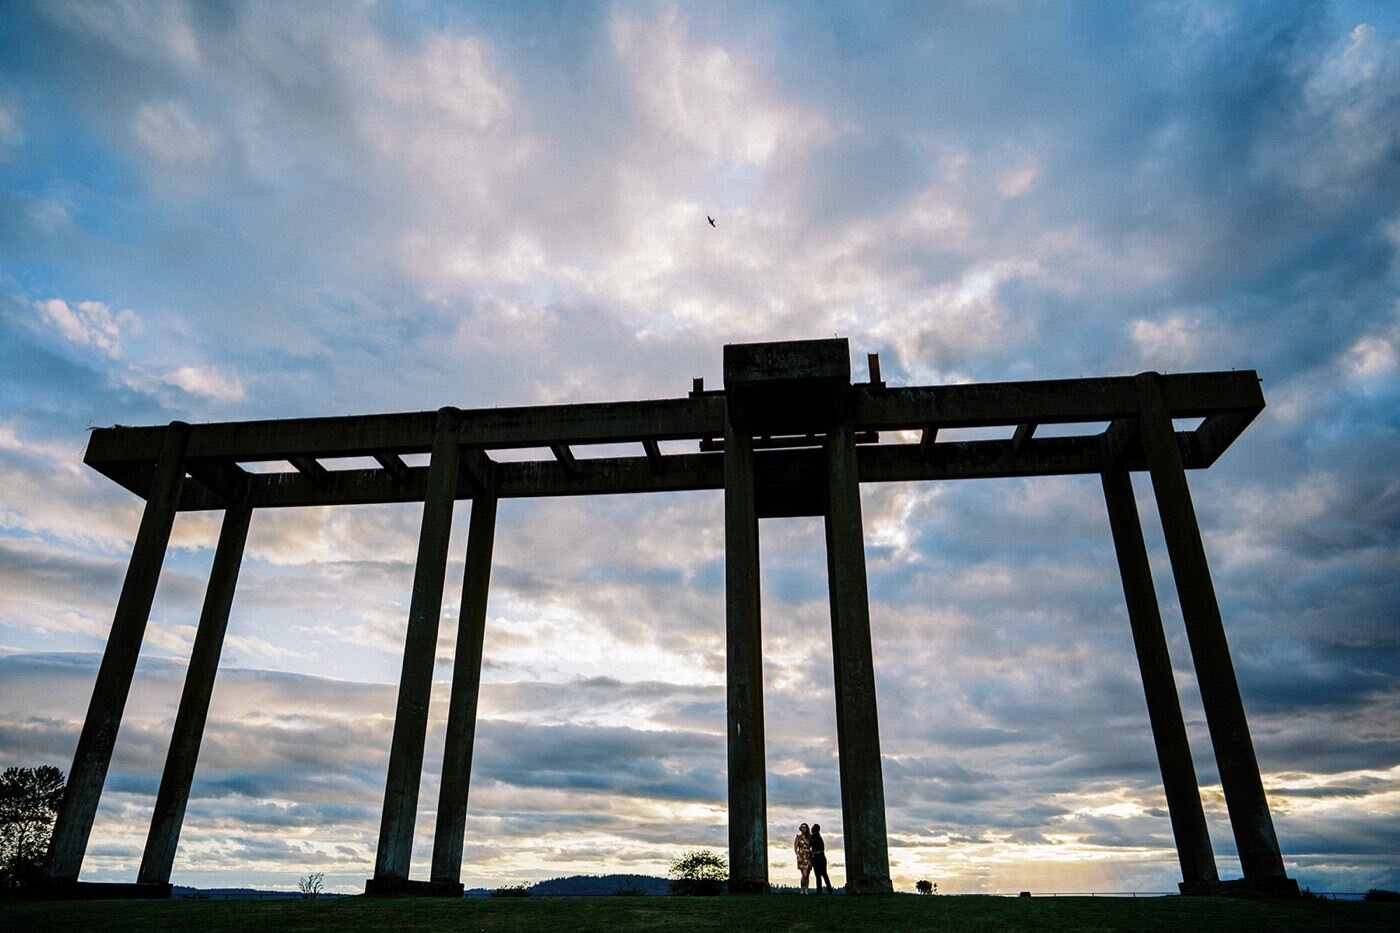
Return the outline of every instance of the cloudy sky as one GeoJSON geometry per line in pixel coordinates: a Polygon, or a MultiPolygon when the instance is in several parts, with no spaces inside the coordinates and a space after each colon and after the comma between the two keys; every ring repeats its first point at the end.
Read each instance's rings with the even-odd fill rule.
{"type": "MultiPolygon", "coordinates": [[[[891,385],[1257,368],[1270,406],[1219,463],[1191,480],[1288,872],[1317,891],[1400,887],[1400,71],[1400,7],[1387,3],[1224,3],[705,4],[165,3],[47,0],[0,9],[0,766],[70,763],[142,503],[80,463],[90,426],[683,396],[696,375],[718,386],[725,342],[849,336],[857,378],[874,351],[891,385]]],[[[927,877],[947,892],[1172,890],[1179,877],[1098,481],[1080,477],[871,487],[862,490],[892,870],[897,889],[927,877]]],[[[463,879],[470,887],[597,872],[661,872],[685,848],[725,848],[723,495],[711,492],[610,499],[509,501],[501,505],[463,879]]],[[[338,890],[360,890],[372,868],[420,509],[384,506],[256,514],[173,880],[184,884],[286,886],[319,869],[338,890]]],[[[843,881],[831,658],[820,521],[790,518],[761,529],[771,877],[792,881],[789,838],[799,820],[823,822],[843,881]]],[[[134,880],[210,561],[218,516],[179,518],[83,873],[90,880],[134,880]]],[[[1239,875],[1151,496],[1136,484],[1221,874],[1239,875]]],[[[426,878],[469,505],[457,508],[413,873],[426,878]]]]}

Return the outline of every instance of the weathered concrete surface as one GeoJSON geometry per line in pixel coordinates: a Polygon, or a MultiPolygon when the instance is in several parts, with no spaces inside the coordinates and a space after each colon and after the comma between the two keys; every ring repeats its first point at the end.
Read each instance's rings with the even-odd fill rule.
{"type": "MultiPolygon", "coordinates": [[[[851,385],[847,341],[821,340],[725,347],[726,390],[664,400],[247,422],[93,431],[85,461],[148,501],[57,830],[50,872],[56,884],[74,890],[174,511],[423,501],[424,511],[375,872],[366,889],[373,893],[452,893],[458,890],[480,668],[484,617],[495,505],[498,498],[725,489],[730,856],[734,890],[768,889],[757,519],[780,514],[826,516],[848,884],[853,891],[888,891],[888,859],[858,487],[868,482],[1097,473],[1103,476],[1130,611],[1187,886],[1208,889],[1214,871],[1176,704],[1155,605],[1126,471],[1151,469],[1231,814],[1250,892],[1289,893],[1282,867],[1182,470],[1209,466],[1264,407],[1256,374],[1251,371],[945,386],[851,385]],[[430,882],[409,881],[408,875],[452,506],[456,498],[475,500],[444,779],[430,882]],[[1015,428],[1009,440],[938,441],[940,429],[1000,425],[1015,428]],[[573,450],[581,444],[635,443],[637,455],[592,459],[573,450]],[[492,449],[549,447],[551,457],[523,462],[493,463],[492,449]],[[1071,437],[1036,437],[1037,424],[1110,423],[1071,437]],[[321,459],[372,456],[380,469],[328,469],[321,459]],[[250,474],[240,461],[288,461],[296,472],[250,474]],[[918,431],[922,442],[872,445],[880,431],[918,431]],[[1172,417],[1205,419],[1195,431],[1175,432],[1172,417]],[[403,457],[432,450],[430,467],[409,467],[403,457]],[[681,453],[659,443],[696,440],[700,452],[681,453]]],[[[142,879],[168,878],[218,652],[209,640],[192,670],[141,872],[142,879]]],[[[225,589],[217,561],[211,593],[225,589]]],[[[225,585],[230,600],[237,566],[225,585]]]]}
{"type": "Polygon", "coordinates": [[[200,747],[249,527],[252,510],[244,505],[228,508],[223,521],[170,744],[146,845],[138,874],[138,884],[163,884],[169,882],[200,747]]]}
{"type": "Polygon", "coordinates": [[[834,664],[837,728],[847,892],[859,894],[891,892],[877,708],[855,443],[849,426],[833,432],[827,448],[828,512],[825,521],[834,664]]]}
{"type": "Polygon", "coordinates": [[[46,866],[46,877],[53,882],[77,882],[129,691],[169,538],[185,473],[183,459],[190,432],[189,425],[174,421],[165,431],[132,554],[97,677],[51,840],[46,866]]]}
{"type": "Polygon", "coordinates": [[[725,481],[726,625],[727,719],[730,891],[738,894],[767,892],[766,780],[760,614],[758,521],[755,509],[752,448],[745,429],[737,430],[731,426],[726,432],[725,481]]]}
{"type": "Polygon", "coordinates": [[[425,740],[431,685],[460,456],[456,432],[456,410],[444,409],[439,412],[439,429],[432,450],[407,630],[374,875],[375,882],[408,878],[425,740]]]}
{"type": "Polygon", "coordinates": [[[1146,373],[1136,377],[1142,409],[1141,434],[1202,698],[1208,726],[1246,884],[1265,889],[1297,887],[1286,875],[1262,782],[1182,461],[1179,443],[1157,373],[1146,373]]]}
{"type": "Polygon", "coordinates": [[[435,827],[431,879],[434,883],[457,883],[460,879],[479,692],[497,507],[497,499],[488,495],[478,495],[472,504],[447,727],[440,795],[435,827]]]}
{"type": "Polygon", "coordinates": [[[1129,474],[1124,468],[1106,470],[1102,475],[1102,484],[1158,760],[1183,879],[1183,892],[1195,891],[1219,882],[1187,736],[1129,474]]]}

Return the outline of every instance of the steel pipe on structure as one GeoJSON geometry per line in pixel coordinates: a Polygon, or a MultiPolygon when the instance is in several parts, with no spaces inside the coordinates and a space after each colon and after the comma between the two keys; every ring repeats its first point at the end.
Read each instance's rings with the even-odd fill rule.
{"type": "Polygon", "coordinates": [[[435,828],[431,880],[436,884],[460,886],[461,867],[478,703],[497,504],[495,496],[478,494],[472,504],[449,709],[440,794],[435,828]]]}
{"type": "Polygon", "coordinates": [[[762,893],[768,891],[766,812],[766,781],[759,583],[759,543],[754,481],[754,458],[752,440],[745,429],[736,429],[731,418],[727,423],[725,438],[725,525],[727,720],[730,891],[736,893],[762,893]]]}
{"type": "Polygon", "coordinates": [[[47,858],[46,875],[50,881],[61,884],[77,882],[128,695],[178,504],[184,476],[184,455],[190,431],[188,423],[172,422],[165,432],[133,550],[52,836],[47,858]]]}
{"type": "Polygon", "coordinates": [[[1156,596],[1129,473],[1119,465],[1100,474],[1158,761],[1183,879],[1181,886],[1183,893],[1205,893],[1218,887],[1218,876],[1156,596]]]}
{"type": "Polygon", "coordinates": [[[891,893],[885,808],[858,475],[854,435],[849,426],[841,426],[831,433],[827,448],[828,507],[825,520],[834,668],[838,750],[847,877],[846,888],[849,893],[891,893]]]}
{"type": "Polygon", "coordinates": [[[453,510],[460,463],[455,408],[440,409],[431,456],[407,630],[374,875],[366,887],[366,893],[401,893],[408,879],[426,733],[429,704],[453,510]]]}
{"type": "Polygon", "coordinates": [[[248,532],[252,510],[245,505],[235,505],[225,512],[209,581],[145,849],[138,874],[138,883],[165,884],[169,883],[201,743],[248,532]]]}
{"type": "Polygon", "coordinates": [[[1141,438],[1161,519],[1213,747],[1246,886],[1264,893],[1296,893],[1296,882],[1287,878],[1263,786],[1187,481],[1171,413],[1164,400],[1158,373],[1144,373],[1137,377],[1141,411],[1141,438]]]}

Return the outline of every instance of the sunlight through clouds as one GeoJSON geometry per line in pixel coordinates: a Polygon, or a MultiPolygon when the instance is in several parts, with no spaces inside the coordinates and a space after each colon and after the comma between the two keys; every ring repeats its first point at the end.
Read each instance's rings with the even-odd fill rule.
{"type": "MultiPolygon", "coordinates": [[[[1184,4],[739,5],[107,2],[15,0],[0,19],[0,766],[69,765],[142,511],[140,499],[82,464],[90,427],[684,397],[696,377],[718,390],[726,342],[846,336],[857,382],[875,352],[890,386],[1214,369],[1257,369],[1269,407],[1191,488],[1288,873],[1316,891],[1397,887],[1400,489],[1393,472],[1400,450],[1400,16],[1386,4],[1206,0],[1184,4]]],[[[929,877],[941,892],[1171,890],[1180,878],[1099,481],[1094,476],[868,486],[861,492],[892,871],[897,890],[929,877]]],[[[463,880],[474,887],[612,870],[661,874],[679,850],[726,845],[723,495],[713,492],[501,502],[496,536],[463,880]]],[[[360,891],[372,866],[423,509],[408,505],[259,511],[253,520],[174,876],[178,884],[286,887],[313,868],[337,891],[360,891]]],[[[764,521],[761,546],[770,875],[791,882],[791,826],[826,825],[838,883],[844,879],[829,607],[820,520],[764,521]]],[[[177,519],[83,877],[131,881],[139,861],[222,517],[212,510],[177,519]]],[[[1225,875],[1239,871],[1150,483],[1134,485],[1213,842],[1225,875]]],[[[413,863],[416,877],[430,857],[471,503],[454,509],[413,863]]],[[[288,461],[244,463],[253,473],[294,471],[288,461]]]]}

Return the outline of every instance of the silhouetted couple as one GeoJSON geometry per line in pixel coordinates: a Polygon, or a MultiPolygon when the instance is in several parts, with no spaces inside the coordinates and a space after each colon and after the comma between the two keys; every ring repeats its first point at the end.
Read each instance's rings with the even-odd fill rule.
{"type": "Polygon", "coordinates": [[[821,894],[824,884],[827,893],[832,893],[832,886],[827,871],[827,861],[824,841],[820,835],[820,824],[814,824],[809,828],[807,823],[801,823],[794,841],[794,848],[798,867],[801,877],[801,891],[804,895],[808,893],[809,875],[815,872],[816,893],[821,894]]]}

